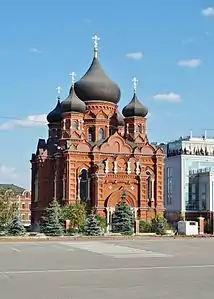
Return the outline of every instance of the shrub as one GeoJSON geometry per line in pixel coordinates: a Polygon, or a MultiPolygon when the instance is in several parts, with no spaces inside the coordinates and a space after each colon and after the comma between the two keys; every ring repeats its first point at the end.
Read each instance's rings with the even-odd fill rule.
{"type": "Polygon", "coordinates": [[[204,227],[204,232],[207,234],[212,234],[212,221],[211,223],[210,219],[206,219],[208,220],[205,220],[204,227]]]}
{"type": "Polygon", "coordinates": [[[97,222],[98,224],[105,233],[107,225],[107,221],[106,217],[100,215],[96,215],[97,222]]]}
{"type": "Polygon", "coordinates": [[[84,231],[85,235],[90,236],[98,236],[102,234],[101,229],[101,228],[98,223],[96,216],[94,214],[90,214],[87,219],[86,221],[86,225],[84,231]]]}
{"type": "Polygon", "coordinates": [[[166,231],[168,228],[168,224],[166,219],[162,216],[156,216],[156,217],[152,219],[151,224],[152,228],[152,232],[153,232],[159,235],[164,235],[166,231]]]}
{"type": "Polygon", "coordinates": [[[152,231],[152,227],[151,222],[145,221],[144,220],[140,220],[139,227],[140,233],[151,233],[152,231]]]}
{"type": "Polygon", "coordinates": [[[76,202],[69,206],[64,206],[62,209],[62,217],[63,222],[66,220],[70,220],[70,225],[74,230],[74,231],[78,232],[82,230],[83,227],[84,229],[86,218],[86,213],[87,213],[85,204],[78,201],[76,201],[76,202]]]}
{"type": "Polygon", "coordinates": [[[125,235],[129,235],[133,234],[133,214],[131,209],[125,202],[123,198],[122,198],[121,202],[116,206],[116,209],[112,219],[112,231],[115,233],[120,233],[125,235]]]}
{"type": "Polygon", "coordinates": [[[15,236],[21,236],[25,234],[26,232],[25,228],[20,219],[17,215],[15,218],[14,216],[14,218],[10,224],[8,228],[8,235],[15,236]]]}
{"type": "Polygon", "coordinates": [[[61,223],[61,208],[59,204],[56,200],[53,200],[45,210],[42,219],[42,223],[41,232],[49,236],[59,236],[63,234],[63,227],[61,223]]]}

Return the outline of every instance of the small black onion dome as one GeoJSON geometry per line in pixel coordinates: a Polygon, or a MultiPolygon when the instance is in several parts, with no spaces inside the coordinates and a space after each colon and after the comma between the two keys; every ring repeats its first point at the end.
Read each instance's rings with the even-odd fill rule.
{"type": "Polygon", "coordinates": [[[119,88],[116,83],[114,83],[111,79],[107,77],[99,62],[97,57],[95,56],[88,70],[84,76],[80,80],[75,83],[75,89],[76,93],[81,100],[86,102],[93,101],[99,101],[110,102],[116,104],[119,102],[121,93],[119,88]]]}
{"type": "Polygon", "coordinates": [[[148,109],[142,104],[141,103],[138,99],[136,93],[134,93],[133,97],[129,104],[128,104],[123,108],[122,112],[125,118],[126,117],[146,117],[146,116],[148,113],[148,109]]]}
{"type": "Polygon", "coordinates": [[[117,112],[117,118],[118,126],[124,126],[125,124],[124,119],[122,115],[119,111],[118,109],[117,112]]]}
{"type": "Polygon", "coordinates": [[[80,100],[76,94],[74,89],[72,85],[69,96],[61,103],[61,109],[62,113],[76,112],[77,113],[85,113],[86,109],[86,104],[81,100],[80,100]]]}
{"type": "Polygon", "coordinates": [[[47,116],[47,119],[48,123],[60,123],[62,119],[61,110],[61,104],[59,99],[56,106],[47,116]]]}

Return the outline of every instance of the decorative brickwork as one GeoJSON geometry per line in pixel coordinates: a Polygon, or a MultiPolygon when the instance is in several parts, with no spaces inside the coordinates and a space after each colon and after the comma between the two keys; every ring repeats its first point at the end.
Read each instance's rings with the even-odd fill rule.
{"type": "Polygon", "coordinates": [[[124,119],[118,111],[117,103],[120,98],[120,90],[104,73],[98,61],[96,49],[92,64],[86,74],[81,80],[76,83],[72,82],[72,86],[69,97],[61,104],[63,108],[62,116],[58,116],[59,107],[49,114],[49,137],[47,141],[39,140],[36,153],[32,155],[32,224],[36,226],[40,223],[42,210],[55,198],[63,204],[71,204],[77,200],[86,201],[99,215],[106,215],[109,221],[116,205],[121,200],[121,196],[125,191],[127,204],[131,206],[136,217],[146,220],[150,220],[156,215],[163,215],[164,207],[163,191],[164,157],[161,149],[149,144],[146,128],[146,115],[149,111],[139,101],[136,95],[136,85],[134,89],[134,95],[130,103],[123,109],[124,119]],[[70,105],[75,111],[68,111],[70,105]]]}

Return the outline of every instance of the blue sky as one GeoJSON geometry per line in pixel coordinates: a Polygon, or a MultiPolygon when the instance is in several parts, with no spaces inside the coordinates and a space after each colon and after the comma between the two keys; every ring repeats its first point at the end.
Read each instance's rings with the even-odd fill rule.
{"type": "Polygon", "coordinates": [[[157,0],[114,1],[84,0],[75,1],[71,0],[56,1],[46,0],[31,1],[27,0],[9,0],[1,2],[0,17],[0,67],[1,96],[0,107],[0,134],[1,138],[0,157],[0,181],[20,184],[27,188],[30,188],[30,158],[36,147],[38,138],[47,138],[47,129],[43,116],[54,107],[56,102],[56,88],[59,84],[62,88],[61,98],[66,98],[71,82],[68,72],[76,71],[76,80],[84,74],[90,64],[93,55],[92,40],[93,32],[100,36],[99,53],[100,62],[108,75],[121,86],[122,97],[119,105],[121,109],[132,97],[132,77],[136,76],[139,80],[138,89],[138,96],[148,107],[151,115],[148,119],[148,134],[150,141],[167,141],[189,133],[192,128],[194,134],[200,135],[205,128],[214,129],[213,119],[214,81],[214,0],[191,0],[185,1],[157,0]]]}

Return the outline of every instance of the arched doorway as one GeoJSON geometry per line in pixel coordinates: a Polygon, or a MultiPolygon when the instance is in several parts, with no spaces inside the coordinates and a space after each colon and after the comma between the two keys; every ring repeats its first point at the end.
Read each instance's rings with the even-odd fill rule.
{"type": "Polygon", "coordinates": [[[115,209],[120,201],[123,199],[127,205],[131,208],[133,215],[133,219],[134,221],[137,217],[137,213],[138,209],[137,205],[137,201],[135,197],[132,193],[128,191],[123,189],[124,188],[120,188],[118,189],[113,191],[108,197],[105,202],[106,211],[107,223],[107,232],[110,232],[112,229],[112,221],[114,216],[115,210],[115,209]]]}

